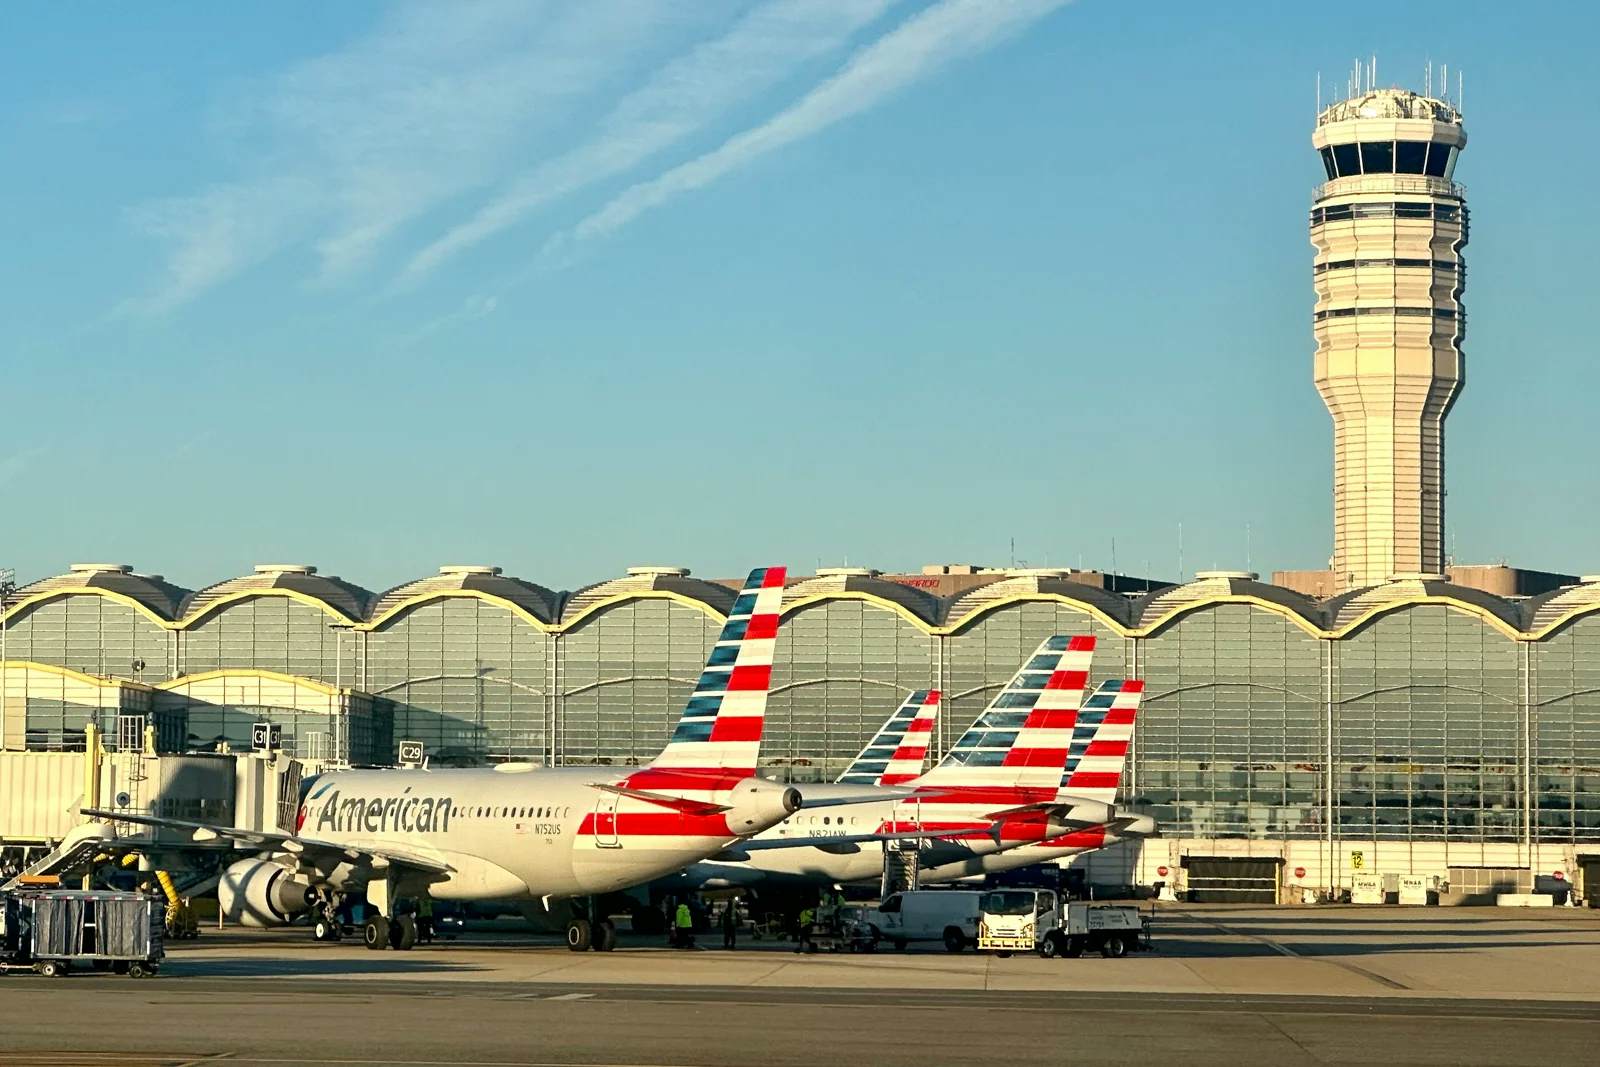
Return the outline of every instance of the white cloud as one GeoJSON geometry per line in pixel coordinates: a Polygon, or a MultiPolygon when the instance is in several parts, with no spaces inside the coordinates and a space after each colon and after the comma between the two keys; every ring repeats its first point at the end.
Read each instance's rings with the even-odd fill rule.
{"type": "Polygon", "coordinates": [[[336,278],[363,266],[398,228],[451,197],[491,182],[514,148],[523,148],[569,115],[583,98],[620,76],[677,13],[665,0],[610,0],[602,4],[500,0],[444,3],[420,2],[394,9],[375,29],[338,51],[309,60],[240,94],[238,103],[223,109],[221,124],[242,148],[242,176],[186,195],[141,205],[129,212],[134,226],[171,245],[164,276],[149,295],[128,303],[128,309],[157,312],[171,309],[288,246],[313,242],[322,278],[336,278]]]}
{"type": "Polygon", "coordinates": [[[982,51],[1011,36],[1070,0],[941,0],[857,52],[840,71],[768,121],[731,138],[719,148],[628,189],[573,228],[547,242],[545,253],[557,257],[573,244],[611,234],[645,212],[682,193],[698,189],[766,153],[791,144],[872,107],[913,82],[958,59],[982,51]]]}
{"type": "Polygon", "coordinates": [[[642,87],[622,99],[602,123],[600,132],[589,141],[533,170],[467,220],[421,250],[408,264],[405,275],[413,281],[452,257],[516,223],[543,204],[627,170],[701,128],[734,106],[779,83],[799,66],[844,45],[856,33],[880,17],[895,0],[775,0],[748,13],[721,36],[696,47],[662,67],[642,87]]]}

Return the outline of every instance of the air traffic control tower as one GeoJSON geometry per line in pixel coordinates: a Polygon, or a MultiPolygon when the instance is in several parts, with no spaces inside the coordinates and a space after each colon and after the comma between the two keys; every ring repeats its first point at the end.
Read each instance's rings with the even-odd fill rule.
{"type": "Polygon", "coordinates": [[[1332,570],[1336,590],[1374,585],[1400,574],[1437,574],[1444,571],[1444,421],[1463,383],[1463,248],[1469,236],[1464,190],[1451,180],[1458,155],[1466,142],[1459,111],[1446,101],[1398,89],[1370,89],[1320,111],[1313,136],[1328,178],[1315,192],[1309,234],[1315,249],[1315,382],[1334,422],[1334,536],[1332,570]]]}

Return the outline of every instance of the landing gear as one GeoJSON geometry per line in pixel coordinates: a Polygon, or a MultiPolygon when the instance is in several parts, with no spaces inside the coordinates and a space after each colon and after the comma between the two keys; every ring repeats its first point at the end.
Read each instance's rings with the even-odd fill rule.
{"type": "Polygon", "coordinates": [[[592,949],[599,952],[609,952],[614,950],[616,943],[616,932],[614,924],[608,919],[603,919],[593,926],[592,935],[592,949]]]}
{"type": "Polygon", "coordinates": [[[407,951],[413,949],[417,940],[417,931],[414,918],[409,915],[402,915],[391,921],[389,931],[389,943],[392,948],[399,951],[407,951]]]}
{"type": "Polygon", "coordinates": [[[586,951],[591,947],[593,935],[591,925],[587,919],[575,918],[569,922],[566,933],[568,946],[571,951],[578,952],[586,951]]]}
{"type": "Polygon", "coordinates": [[[369,917],[366,922],[363,929],[363,939],[366,946],[369,950],[380,951],[388,947],[391,937],[389,920],[380,914],[369,917]]]}
{"type": "Polygon", "coordinates": [[[325,917],[319,917],[314,922],[312,931],[314,940],[328,942],[341,940],[342,932],[340,924],[335,920],[331,920],[325,917]]]}

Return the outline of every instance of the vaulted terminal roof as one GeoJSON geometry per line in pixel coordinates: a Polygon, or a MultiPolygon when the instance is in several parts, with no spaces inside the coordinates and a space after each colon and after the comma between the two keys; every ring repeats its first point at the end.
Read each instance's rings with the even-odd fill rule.
{"type": "Polygon", "coordinates": [[[264,564],[256,566],[251,574],[229,579],[195,592],[184,607],[184,614],[192,619],[225,602],[253,595],[289,594],[299,599],[318,602],[349,620],[359,620],[365,617],[372,596],[370,592],[338,577],[318,574],[316,567],[304,564],[264,564]]]}

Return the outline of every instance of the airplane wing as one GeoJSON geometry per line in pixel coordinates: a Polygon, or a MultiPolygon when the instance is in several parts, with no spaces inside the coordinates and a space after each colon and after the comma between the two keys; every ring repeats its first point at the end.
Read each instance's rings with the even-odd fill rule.
{"type": "Polygon", "coordinates": [[[780,849],[806,847],[818,848],[826,851],[836,846],[875,842],[918,839],[942,839],[962,835],[970,835],[974,831],[966,829],[951,831],[922,830],[875,834],[860,834],[825,837],[790,838],[753,838],[729,847],[713,858],[723,859],[735,854],[780,849]]]}
{"type": "Polygon", "coordinates": [[[303,857],[310,861],[327,860],[333,863],[363,863],[378,871],[394,866],[406,867],[430,875],[445,875],[455,869],[436,859],[412,850],[386,845],[380,848],[354,846],[277,832],[252,830],[135,813],[83,808],[81,814],[99,819],[189,832],[196,843],[225,840],[257,850],[277,849],[303,857]]]}

